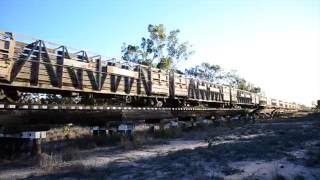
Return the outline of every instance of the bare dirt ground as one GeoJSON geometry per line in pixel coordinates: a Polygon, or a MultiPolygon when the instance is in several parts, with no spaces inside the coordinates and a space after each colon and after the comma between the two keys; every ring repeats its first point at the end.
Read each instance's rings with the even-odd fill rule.
{"type": "Polygon", "coordinates": [[[191,131],[179,134],[177,138],[145,141],[138,145],[125,146],[121,145],[110,147],[102,147],[86,150],[73,150],[70,160],[54,154],[44,155],[39,165],[30,165],[29,161],[0,164],[0,179],[15,179],[19,178],[36,179],[292,179],[296,180],[305,179],[320,179],[320,114],[310,114],[302,117],[270,120],[253,124],[235,124],[217,127],[211,126],[203,128],[197,128],[191,131]]]}

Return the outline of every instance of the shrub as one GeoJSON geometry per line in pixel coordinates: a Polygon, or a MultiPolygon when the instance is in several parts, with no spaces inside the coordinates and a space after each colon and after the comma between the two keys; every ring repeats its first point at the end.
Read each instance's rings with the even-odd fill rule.
{"type": "Polygon", "coordinates": [[[175,138],[180,137],[182,135],[182,131],[181,128],[175,128],[171,129],[163,129],[155,131],[154,136],[156,138],[165,138],[163,139],[175,138]]]}

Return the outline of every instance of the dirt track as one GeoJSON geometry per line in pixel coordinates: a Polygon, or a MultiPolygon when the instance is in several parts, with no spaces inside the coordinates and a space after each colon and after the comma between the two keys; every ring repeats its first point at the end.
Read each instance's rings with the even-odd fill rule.
{"type": "Polygon", "coordinates": [[[0,165],[0,179],[7,178],[20,178],[27,177],[31,179],[68,178],[75,179],[79,178],[94,179],[98,178],[107,179],[215,179],[298,179],[320,179],[320,115],[310,115],[302,118],[291,118],[280,121],[276,120],[238,126],[216,127],[209,127],[204,129],[200,129],[182,134],[180,138],[168,140],[164,143],[152,145],[143,145],[131,150],[127,150],[117,147],[112,148],[108,147],[80,151],[78,159],[65,162],[58,162],[54,168],[49,169],[36,166],[15,166],[12,164],[0,165]],[[209,145],[204,139],[210,139],[209,145]]]}

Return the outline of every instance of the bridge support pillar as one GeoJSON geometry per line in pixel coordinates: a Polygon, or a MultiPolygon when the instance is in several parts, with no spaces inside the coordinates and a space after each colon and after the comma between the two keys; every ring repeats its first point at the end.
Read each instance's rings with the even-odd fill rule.
{"type": "Polygon", "coordinates": [[[108,128],[103,127],[95,126],[97,127],[93,127],[91,130],[91,134],[94,136],[105,136],[109,134],[110,134],[110,130],[106,129],[108,128]]]}
{"type": "Polygon", "coordinates": [[[39,139],[31,139],[32,143],[31,153],[33,156],[37,156],[41,154],[42,152],[42,147],[41,149],[42,145],[42,141],[40,137],[39,139]]]}

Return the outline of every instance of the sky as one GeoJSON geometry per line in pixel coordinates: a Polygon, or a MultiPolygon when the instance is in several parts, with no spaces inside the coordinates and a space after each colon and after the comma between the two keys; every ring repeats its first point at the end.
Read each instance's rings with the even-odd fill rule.
{"type": "Polygon", "coordinates": [[[132,44],[139,44],[141,37],[147,37],[147,24],[164,24],[167,31],[180,29],[179,38],[181,42],[188,41],[196,53],[186,62],[177,66],[181,68],[191,67],[202,62],[217,64],[228,70],[236,70],[244,78],[262,88],[268,97],[311,105],[311,101],[320,100],[320,0],[184,0],[160,0],[156,1],[138,0],[105,1],[95,0],[85,1],[67,0],[49,0],[45,1],[37,0],[22,1],[18,0],[0,0],[0,31],[8,31],[31,36],[80,49],[90,50],[108,57],[120,57],[121,48],[123,43],[132,44]]]}

